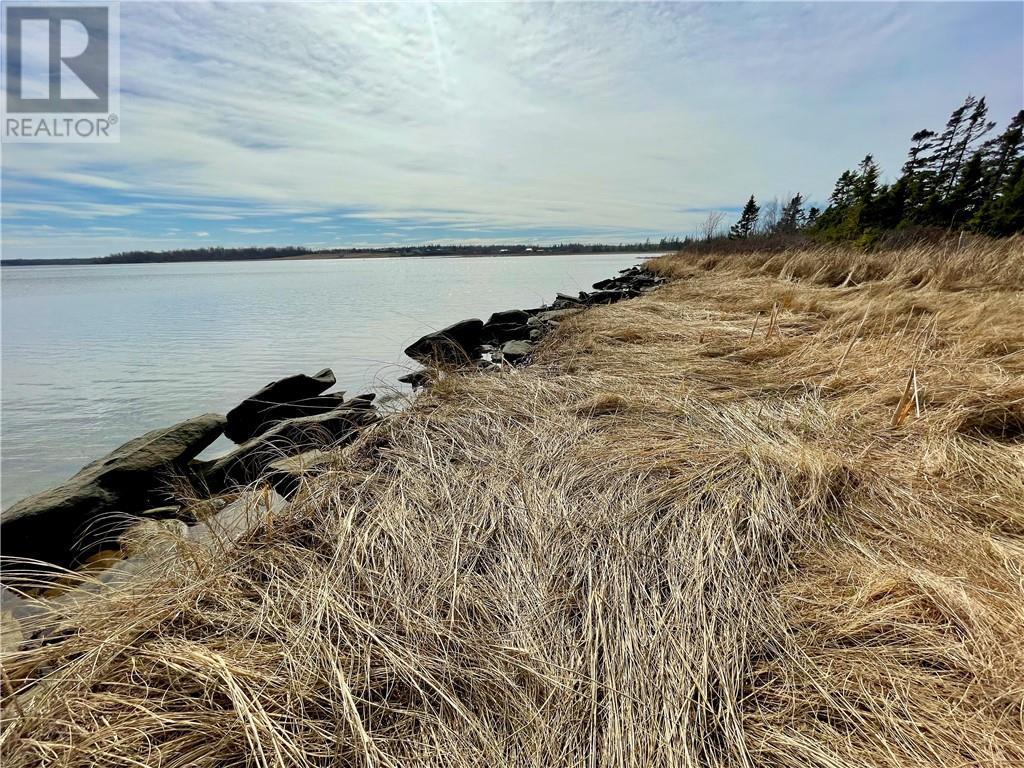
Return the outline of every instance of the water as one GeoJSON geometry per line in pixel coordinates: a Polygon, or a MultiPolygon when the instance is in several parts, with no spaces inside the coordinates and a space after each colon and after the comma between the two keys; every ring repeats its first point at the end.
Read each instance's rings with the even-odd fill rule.
{"type": "MultiPolygon", "coordinates": [[[[2,389],[0,393],[0,494],[3,506],[65,480],[86,463],[145,432],[209,411],[224,413],[266,383],[281,376],[331,367],[347,393],[410,391],[395,379],[417,366],[401,354],[406,345],[427,332],[468,317],[486,318],[492,311],[543,305],[560,292],[572,293],[639,261],[637,253],[485,258],[421,258],[224,263],[22,267],[2,270],[2,389]]],[[[223,438],[207,452],[222,452],[231,446],[223,438]]]]}

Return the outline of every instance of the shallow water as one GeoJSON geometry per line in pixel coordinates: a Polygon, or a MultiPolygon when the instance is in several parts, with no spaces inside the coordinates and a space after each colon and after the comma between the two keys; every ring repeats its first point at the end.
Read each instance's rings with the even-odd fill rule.
{"type": "MultiPolygon", "coordinates": [[[[210,411],[223,413],[270,380],[294,373],[333,367],[340,388],[350,393],[408,391],[396,378],[416,366],[401,353],[405,346],[428,331],[468,317],[486,318],[492,311],[543,305],[560,292],[573,293],[642,259],[637,253],[596,255],[382,259],[6,268],[2,273],[2,389],[0,393],[0,490],[3,506],[69,478],[83,465],[144,432],[210,411]]],[[[230,447],[223,438],[208,453],[230,447]]]]}

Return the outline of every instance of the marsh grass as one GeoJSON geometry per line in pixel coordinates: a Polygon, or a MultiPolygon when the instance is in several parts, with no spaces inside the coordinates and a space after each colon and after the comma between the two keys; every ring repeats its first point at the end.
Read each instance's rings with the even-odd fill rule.
{"type": "Polygon", "coordinates": [[[919,246],[870,256],[838,249],[664,257],[651,266],[675,280],[654,294],[573,317],[546,340],[527,369],[440,378],[432,389],[304,479],[286,515],[257,523],[239,540],[211,548],[183,543],[131,587],[91,598],[86,609],[33,628],[43,638],[5,656],[4,764],[214,766],[451,765],[904,766],[1007,766],[1024,764],[1024,476],[1020,418],[1024,389],[1024,241],[919,246]]]}

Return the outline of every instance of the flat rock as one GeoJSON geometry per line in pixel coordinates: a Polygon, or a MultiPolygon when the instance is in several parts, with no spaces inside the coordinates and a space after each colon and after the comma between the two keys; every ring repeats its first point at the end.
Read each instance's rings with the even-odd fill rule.
{"type": "Polygon", "coordinates": [[[102,459],[89,464],[62,485],[24,499],[4,511],[0,517],[0,549],[5,558],[28,558],[68,567],[98,545],[97,535],[111,536],[123,529],[127,522],[120,520],[128,513],[140,513],[165,501],[164,487],[169,476],[176,472],[185,472],[187,463],[217,439],[223,430],[225,418],[216,414],[206,414],[166,428],[152,431],[121,446],[102,459]]]}
{"type": "Polygon", "coordinates": [[[571,308],[575,308],[584,307],[583,303],[576,297],[560,293],[558,293],[555,300],[552,304],[552,308],[556,310],[571,308]]]}
{"type": "Polygon", "coordinates": [[[528,312],[523,310],[505,310],[507,311],[497,312],[492,314],[485,325],[485,328],[497,325],[505,325],[509,324],[518,325],[522,325],[526,323],[530,316],[528,312]]]}
{"type": "Polygon", "coordinates": [[[321,397],[317,397],[337,383],[332,369],[326,368],[311,376],[302,374],[286,377],[268,384],[228,412],[224,433],[228,438],[237,443],[241,443],[255,436],[273,424],[286,419],[326,412],[335,408],[343,402],[344,392],[321,397]]]}
{"type": "Polygon", "coordinates": [[[478,319],[468,319],[452,325],[437,332],[425,335],[405,349],[406,355],[422,363],[436,363],[461,364],[477,359],[480,355],[479,349],[483,341],[483,322],[478,319]]]}
{"type": "Polygon", "coordinates": [[[502,359],[510,362],[516,362],[524,358],[532,352],[534,348],[533,344],[526,341],[518,340],[508,342],[501,347],[501,355],[502,359]]]}
{"type": "Polygon", "coordinates": [[[522,323],[510,323],[485,326],[484,331],[484,335],[487,340],[499,346],[507,341],[527,339],[529,337],[530,327],[527,323],[529,318],[526,315],[527,319],[522,323]]]}
{"type": "Polygon", "coordinates": [[[331,412],[287,420],[277,424],[261,435],[248,441],[229,454],[213,461],[201,472],[210,492],[217,493],[232,485],[245,485],[262,477],[274,461],[313,449],[351,441],[358,429],[377,420],[377,414],[366,400],[357,405],[350,402],[331,412]]]}
{"type": "Polygon", "coordinates": [[[638,292],[627,289],[608,289],[606,290],[600,290],[587,294],[582,292],[580,296],[582,301],[588,305],[610,304],[636,296],[638,292]]]}
{"type": "Polygon", "coordinates": [[[535,316],[535,322],[540,323],[557,323],[562,321],[579,313],[583,309],[579,308],[570,308],[568,309],[556,309],[543,312],[535,316]]]}

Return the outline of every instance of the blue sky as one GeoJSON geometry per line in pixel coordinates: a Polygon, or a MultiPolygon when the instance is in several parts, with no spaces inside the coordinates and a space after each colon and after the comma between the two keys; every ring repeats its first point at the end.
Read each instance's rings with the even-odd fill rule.
{"type": "Polygon", "coordinates": [[[825,200],[838,174],[872,151],[890,177],[899,170],[913,131],[939,127],[966,94],[986,95],[1000,127],[1024,103],[1024,3],[793,3],[488,5],[406,4],[382,5],[122,2],[121,9],[121,141],[117,144],[3,145],[2,255],[9,258],[98,256],[117,251],[248,244],[338,246],[467,241],[631,240],[690,232],[712,209],[734,213],[751,192],[763,199],[799,191],[813,200],[825,200]]]}

